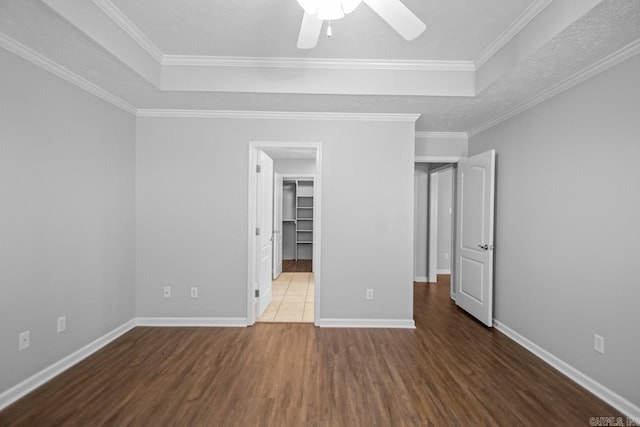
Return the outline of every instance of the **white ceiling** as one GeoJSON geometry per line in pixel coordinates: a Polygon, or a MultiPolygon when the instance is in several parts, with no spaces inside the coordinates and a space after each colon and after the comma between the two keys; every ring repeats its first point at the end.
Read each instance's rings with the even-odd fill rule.
{"type": "MultiPolygon", "coordinates": [[[[39,0],[5,0],[0,3],[0,44],[6,46],[16,43],[56,63],[138,109],[236,110],[315,112],[394,113],[422,113],[415,128],[420,131],[465,132],[482,126],[622,48],[640,39],[640,0],[615,0],[591,1],[597,5],[564,25],[561,30],[507,67],[483,90],[473,96],[431,96],[280,93],[162,90],[39,0]]],[[[164,54],[253,55],[269,53],[280,56],[306,55],[275,39],[288,31],[294,33],[293,46],[299,22],[287,24],[293,29],[278,30],[279,25],[264,24],[264,28],[277,33],[259,39],[270,41],[268,50],[256,50],[246,38],[240,40],[205,28],[202,33],[219,35],[224,40],[214,47],[202,42],[191,48],[206,50],[172,51],[186,42],[187,38],[176,41],[163,40],[159,30],[144,27],[167,11],[154,13],[147,23],[127,8],[135,5],[140,10],[144,6],[154,10],[153,4],[202,5],[202,0],[174,2],[167,0],[115,0],[115,4],[131,15],[127,16],[164,54]]],[[[398,57],[384,49],[363,46],[362,52],[353,44],[334,46],[323,43],[313,56],[365,58],[398,59],[405,55],[404,59],[433,59],[439,57],[417,56],[421,50],[405,45],[399,49],[398,57]]],[[[480,43],[458,49],[462,40],[442,41],[443,46],[450,42],[447,59],[455,59],[457,55],[472,55],[465,59],[472,60],[484,49],[480,43]]],[[[472,14],[460,11],[465,1],[433,1],[423,3],[463,14],[469,22],[474,21],[472,14]]],[[[284,16],[299,14],[295,0],[272,0],[285,11],[284,16]],[[287,1],[296,7],[283,6],[287,1]]],[[[445,55],[432,38],[422,36],[416,43],[431,46],[429,55],[445,55]]],[[[226,22],[237,22],[234,16],[253,15],[249,10],[235,5],[226,22]]],[[[492,21],[486,28],[485,40],[492,40],[501,29],[492,21]]],[[[234,2],[215,0],[211,4],[263,4],[267,1],[234,0],[234,2]]],[[[550,7],[584,3],[588,0],[554,0],[550,7]]],[[[384,28],[373,31],[388,31],[382,21],[373,26],[384,28]]],[[[428,23],[427,33],[433,30],[428,17],[420,14],[428,23]]],[[[446,31],[446,22],[439,18],[442,27],[437,31],[446,31]]],[[[379,44],[388,46],[396,43],[385,39],[379,44]]],[[[522,32],[526,32],[536,23],[534,19],[522,32]]],[[[198,31],[188,28],[190,38],[198,31]]],[[[531,2],[512,2],[525,6],[531,2]]],[[[407,5],[413,8],[414,2],[407,0],[407,5]]],[[[364,20],[366,27],[374,23],[364,20]]],[[[358,18],[355,11],[349,18],[358,18]]],[[[198,19],[206,13],[198,12],[198,19]]],[[[474,31],[483,32],[481,26],[474,31]]],[[[499,25],[509,25],[508,20],[499,25]]],[[[473,4],[486,2],[468,1],[473,4]]],[[[334,34],[339,30],[334,25],[334,34]]],[[[67,0],[81,2],[88,0],[67,0]]]]}
{"type": "Polygon", "coordinates": [[[476,59],[534,0],[402,0],[408,7],[427,24],[427,30],[413,42],[406,42],[365,4],[361,4],[353,13],[332,23],[333,38],[322,36],[316,49],[309,51],[295,49],[303,12],[296,0],[192,0],[186,1],[164,0],[111,0],[149,39],[163,54],[218,56],[287,57],[392,59],[468,60],[476,59]]]}

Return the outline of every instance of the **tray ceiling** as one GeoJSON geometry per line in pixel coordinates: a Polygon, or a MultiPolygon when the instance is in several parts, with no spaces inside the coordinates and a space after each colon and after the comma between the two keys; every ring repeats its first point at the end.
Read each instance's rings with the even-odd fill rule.
{"type": "Polygon", "coordinates": [[[413,42],[406,42],[366,5],[362,4],[351,14],[332,23],[333,31],[332,39],[321,35],[318,47],[311,51],[297,50],[296,43],[303,13],[296,0],[194,0],[186,1],[164,0],[111,0],[135,26],[139,28],[159,50],[166,54],[179,55],[275,57],[300,57],[386,59],[473,60],[532,4],[535,0],[403,0],[408,7],[427,24],[427,30],[413,42]]]}
{"type": "MultiPolygon", "coordinates": [[[[83,80],[136,109],[219,110],[242,110],[305,112],[394,113],[422,114],[415,128],[420,131],[455,132],[474,131],[519,108],[552,88],[565,86],[568,79],[623,48],[623,53],[615,57],[625,58],[640,51],[640,0],[613,0],[593,1],[586,7],[587,1],[554,0],[548,8],[558,7],[581,6],[586,9],[584,13],[575,12],[576,16],[564,16],[565,21],[556,25],[556,31],[550,21],[536,27],[537,21],[545,18],[544,12],[509,39],[502,50],[485,58],[485,63],[471,61],[473,74],[479,85],[471,95],[422,96],[390,94],[305,93],[304,89],[298,93],[255,91],[248,92],[207,90],[162,90],[160,84],[145,77],[129,63],[105,47],[103,43],[88,35],[39,0],[9,0],[0,3],[0,45],[49,69],[61,70],[83,80]],[[528,51],[510,50],[510,43],[521,46],[539,36],[528,51]],[[507,52],[511,63],[500,57],[501,52],[507,52]]],[[[152,31],[143,30],[145,23],[135,21],[135,13],[131,12],[131,20],[160,49],[173,53],[160,39],[154,41],[152,31]]],[[[161,60],[151,59],[152,72],[162,73],[161,60]]],[[[273,51],[283,55],[289,47],[274,42],[273,51]]],[[[138,0],[129,2],[117,0],[113,4],[117,6],[121,3],[152,4],[156,2],[138,0]]],[[[208,50],[207,54],[222,54],[231,52],[208,50]]],[[[69,3],[92,3],[84,0],[74,0],[69,3]]],[[[281,7],[291,10],[280,1],[273,1],[281,7]]],[[[203,2],[194,0],[183,4],[199,4],[203,2]]],[[[334,51],[328,54],[335,58],[340,56],[334,51]]],[[[292,73],[291,69],[284,67],[283,72],[292,73]]],[[[479,45],[473,49],[487,51],[479,45]]],[[[234,7],[232,15],[239,13],[234,7]]],[[[365,69],[357,72],[371,73],[365,69]]],[[[561,15],[553,13],[554,19],[561,15]]]]}

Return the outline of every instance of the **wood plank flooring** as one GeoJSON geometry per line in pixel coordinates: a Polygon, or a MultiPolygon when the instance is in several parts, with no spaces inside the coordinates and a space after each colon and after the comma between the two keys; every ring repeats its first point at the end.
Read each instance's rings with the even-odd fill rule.
{"type": "Polygon", "coordinates": [[[320,329],[308,324],[258,324],[250,328],[136,328],[1,412],[1,426],[318,426],[454,426],[498,425],[511,426],[588,425],[590,416],[619,416],[616,411],[557,372],[499,332],[484,327],[459,310],[449,298],[449,287],[435,284],[415,284],[415,310],[416,330],[370,329],[320,329]]]}
{"type": "Polygon", "coordinates": [[[437,274],[436,278],[437,282],[436,281],[437,285],[442,286],[449,287],[450,285],[451,275],[449,274],[437,274]]]}
{"type": "Polygon", "coordinates": [[[283,272],[312,272],[312,260],[283,260],[283,272]]]}

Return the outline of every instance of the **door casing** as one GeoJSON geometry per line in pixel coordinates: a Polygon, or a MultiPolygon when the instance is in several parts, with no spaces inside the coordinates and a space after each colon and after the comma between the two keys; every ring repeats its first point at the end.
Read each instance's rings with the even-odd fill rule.
{"type": "Polygon", "coordinates": [[[313,268],[315,281],[314,310],[314,324],[318,326],[320,317],[320,295],[322,287],[321,251],[322,239],[321,227],[322,221],[322,142],[285,142],[263,141],[249,141],[248,195],[248,223],[247,232],[248,252],[247,263],[248,267],[247,286],[247,302],[246,307],[247,325],[253,325],[256,321],[254,309],[255,289],[257,270],[257,261],[259,253],[255,230],[257,222],[256,208],[257,196],[257,183],[255,177],[259,151],[269,149],[315,149],[316,170],[314,186],[313,268]]]}
{"type": "Polygon", "coordinates": [[[282,273],[282,258],[283,232],[282,215],[283,209],[282,205],[283,183],[283,175],[274,171],[274,186],[273,209],[273,232],[274,236],[273,245],[273,258],[272,279],[276,280],[278,276],[282,273]]]}
{"type": "MultiPolygon", "coordinates": [[[[455,301],[456,297],[455,282],[455,267],[456,251],[454,242],[456,241],[456,233],[455,220],[457,213],[456,199],[457,199],[456,187],[457,163],[464,157],[456,156],[416,156],[413,163],[451,163],[451,165],[446,167],[452,167],[452,214],[451,241],[452,243],[450,257],[451,266],[450,285],[450,298],[455,301]]],[[[428,248],[428,256],[431,256],[431,233],[429,233],[429,239],[427,243],[428,248]]],[[[427,259],[428,271],[428,281],[431,276],[431,263],[429,259],[427,259]]],[[[431,171],[429,171],[429,191],[431,191],[431,171]]],[[[429,231],[431,226],[429,222],[429,231]]]]}

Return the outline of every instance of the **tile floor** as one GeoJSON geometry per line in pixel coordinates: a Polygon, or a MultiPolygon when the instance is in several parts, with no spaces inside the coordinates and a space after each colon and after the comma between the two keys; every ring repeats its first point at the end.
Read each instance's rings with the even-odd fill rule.
{"type": "Polygon", "coordinates": [[[302,323],[313,323],[314,319],[314,299],[315,285],[313,273],[285,272],[280,275],[278,279],[272,282],[272,301],[258,321],[259,322],[279,322],[302,323]]]}

